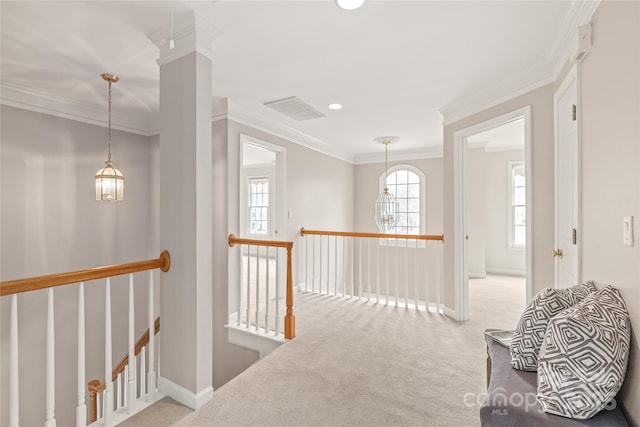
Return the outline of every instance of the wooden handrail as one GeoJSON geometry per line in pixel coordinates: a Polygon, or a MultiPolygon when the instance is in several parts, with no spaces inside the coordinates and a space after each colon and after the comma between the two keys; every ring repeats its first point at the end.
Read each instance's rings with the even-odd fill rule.
{"type": "Polygon", "coordinates": [[[286,297],[286,313],[284,321],[284,334],[286,339],[291,339],[295,338],[295,317],[293,313],[293,290],[292,267],[292,256],[293,242],[289,241],[280,241],[237,238],[234,234],[230,234],[228,238],[228,243],[230,247],[239,244],[286,248],[287,252],[286,297]]]}
{"type": "Polygon", "coordinates": [[[136,262],[95,268],[64,273],[54,274],[22,279],[0,282],[0,296],[8,295],[53,287],[114,276],[159,268],[161,271],[166,272],[170,269],[171,262],[171,258],[168,251],[163,251],[157,259],[136,262]]]}
{"type": "Polygon", "coordinates": [[[353,237],[373,238],[396,239],[428,240],[435,241],[444,241],[444,234],[440,235],[427,235],[405,234],[392,234],[376,233],[354,232],[329,231],[311,230],[307,230],[302,227],[300,232],[301,236],[308,235],[319,235],[353,237]]]}
{"type": "MultiPolygon", "coordinates": [[[[140,338],[136,341],[135,346],[135,357],[141,352],[142,347],[146,346],[149,342],[149,329],[147,329],[140,338]]],[[[112,373],[112,380],[115,381],[118,375],[123,372],[125,367],[128,365],[128,359],[130,355],[126,354],[115,367],[112,373]]],[[[160,317],[155,319],[154,326],[154,335],[158,335],[160,328],[160,317]]]]}
{"type": "MultiPolygon", "coordinates": [[[[97,421],[97,406],[96,395],[101,392],[106,388],[106,382],[102,382],[99,380],[95,379],[88,382],[89,398],[90,402],[89,407],[89,422],[91,423],[97,421]]],[[[143,348],[149,343],[149,327],[146,330],[135,343],[135,356],[138,356],[143,348]]],[[[118,375],[124,371],[124,369],[128,364],[128,352],[120,361],[112,371],[112,381],[116,380],[118,375]]],[[[154,326],[154,335],[158,334],[160,330],[160,317],[155,319],[154,326]]]]}
{"type": "Polygon", "coordinates": [[[273,247],[292,248],[294,243],[290,241],[285,241],[263,240],[255,239],[237,238],[234,234],[230,234],[228,238],[228,242],[230,247],[237,245],[235,244],[253,245],[273,247]]]}

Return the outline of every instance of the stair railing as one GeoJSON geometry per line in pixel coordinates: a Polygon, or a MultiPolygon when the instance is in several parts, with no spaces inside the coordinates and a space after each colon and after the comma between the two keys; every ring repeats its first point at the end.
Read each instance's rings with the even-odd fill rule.
{"type": "MultiPolygon", "coordinates": [[[[149,343],[153,339],[153,335],[157,335],[160,330],[160,317],[156,317],[154,324],[154,333],[151,337],[148,329],[139,337],[135,344],[134,357],[140,356],[140,372],[139,395],[142,396],[153,392],[154,387],[147,388],[144,374],[146,371],[146,347],[154,347],[149,343]]],[[[120,385],[122,376],[126,379],[130,370],[129,365],[129,355],[127,352],[121,359],[112,372],[111,381],[116,383],[115,392],[116,410],[121,408],[127,400],[128,394],[128,390],[120,385]]],[[[89,423],[93,423],[102,417],[102,412],[98,407],[99,398],[106,387],[106,381],[102,383],[99,379],[95,379],[88,382],[87,387],[89,391],[89,423]]]]}
{"type": "MultiPolygon", "coordinates": [[[[0,282],[0,296],[11,296],[9,339],[9,422],[10,427],[18,426],[20,410],[19,399],[19,389],[18,313],[17,294],[42,289],[48,289],[47,310],[46,368],[46,390],[45,427],[52,427],[56,426],[55,411],[55,362],[54,309],[54,287],[78,283],[78,347],[76,426],[83,427],[87,424],[85,382],[85,332],[84,285],[86,281],[105,278],[105,378],[109,378],[112,374],[111,293],[111,277],[129,274],[129,359],[134,360],[134,310],[133,273],[143,271],[159,269],[164,272],[169,270],[171,262],[170,254],[164,250],[159,258],[150,260],[22,279],[0,282]]],[[[113,381],[106,381],[104,393],[104,426],[114,425],[113,412],[113,381]]],[[[135,368],[128,371],[128,391],[127,412],[132,413],[135,409],[136,376],[135,368]]],[[[150,390],[154,390],[156,381],[153,345],[153,338],[150,337],[148,385],[150,390]]],[[[153,271],[149,273],[149,327],[154,327],[153,271]]]]}
{"type": "Polygon", "coordinates": [[[255,332],[263,330],[265,334],[273,333],[275,336],[279,335],[280,303],[280,291],[276,278],[275,295],[270,295],[269,272],[269,248],[285,248],[287,257],[286,272],[286,313],[284,319],[284,339],[293,339],[295,335],[295,317],[293,313],[293,290],[292,267],[292,256],[293,242],[287,241],[260,240],[254,239],[239,238],[232,234],[228,236],[228,243],[230,247],[237,245],[247,245],[247,267],[246,286],[241,285],[241,296],[237,302],[237,317],[235,321],[238,326],[244,325],[250,331],[252,327],[255,332]],[[266,279],[265,296],[260,294],[261,284],[259,279],[261,247],[265,248],[266,266],[266,279]],[[251,246],[255,246],[255,256],[256,260],[254,274],[255,280],[251,281],[251,246]],[[275,323],[272,329],[269,318],[275,317],[275,323]],[[273,305],[268,302],[274,297],[275,303],[273,305]]]}
{"type": "Polygon", "coordinates": [[[304,282],[300,289],[308,292],[362,299],[379,303],[441,312],[443,308],[441,299],[443,294],[443,249],[444,235],[394,234],[309,230],[301,228],[301,236],[305,237],[304,272],[304,282]]]}

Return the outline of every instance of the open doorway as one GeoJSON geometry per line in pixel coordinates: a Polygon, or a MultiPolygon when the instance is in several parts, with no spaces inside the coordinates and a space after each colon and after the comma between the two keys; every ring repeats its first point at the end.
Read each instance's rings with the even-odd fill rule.
{"type": "Polygon", "coordinates": [[[530,247],[531,229],[526,225],[531,223],[532,203],[531,192],[527,185],[531,183],[530,108],[527,107],[454,133],[454,164],[455,262],[456,318],[468,321],[470,313],[470,295],[492,295],[514,299],[513,303],[520,310],[531,294],[531,251],[530,247]],[[483,283],[490,287],[484,290],[475,288],[470,293],[470,286],[481,287],[483,283]]]}

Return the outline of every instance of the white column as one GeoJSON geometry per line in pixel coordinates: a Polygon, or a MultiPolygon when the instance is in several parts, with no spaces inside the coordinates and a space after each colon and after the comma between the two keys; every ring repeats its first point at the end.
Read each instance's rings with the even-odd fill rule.
{"type": "Polygon", "coordinates": [[[221,33],[201,16],[192,11],[175,19],[174,32],[175,48],[171,49],[168,42],[169,28],[162,28],[148,36],[160,49],[160,117],[162,126],[160,140],[160,246],[173,254],[171,270],[161,275],[160,311],[163,337],[160,341],[160,356],[162,360],[162,374],[158,383],[159,390],[191,409],[197,409],[213,398],[212,378],[213,270],[213,239],[226,239],[226,235],[213,236],[213,205],[212,110],[212,42],[221,33]]]}

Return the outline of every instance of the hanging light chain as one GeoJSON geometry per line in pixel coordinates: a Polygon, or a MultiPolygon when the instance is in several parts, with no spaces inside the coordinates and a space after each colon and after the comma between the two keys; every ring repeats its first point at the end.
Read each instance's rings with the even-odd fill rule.
{"type": "Polygon", "coordinates": [[[384,140],[385,150],[385,179],[384,192],[388,194],[387,178],[388,180],[388,147],[389,141],[384,140]]]}
{"type": "Polygon", "coordinates": [[[108,112],[108,161],[106,162],[110,163],[111,161],[111,142],[112,138],[111,121],[112,102],[111,98],[112,88],[112,82],[110,79],[108,82],[109,89],[108,112]]]}

